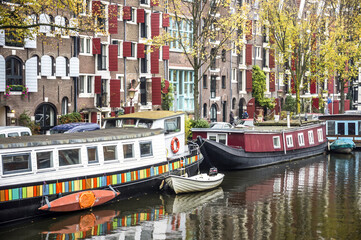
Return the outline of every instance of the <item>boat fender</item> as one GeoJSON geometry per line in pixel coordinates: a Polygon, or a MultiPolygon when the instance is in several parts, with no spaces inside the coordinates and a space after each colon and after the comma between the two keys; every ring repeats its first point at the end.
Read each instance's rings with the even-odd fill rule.
{"type": "Polygon", "coordinates": [[[178,152],[180,147],[180,143],[177,137],[174,137],[171,142],[171,149],[173,153],[177,153],[178,152]]]}
{"type": "Polygon", "coordinates": [[[164,179],[163,179],[159,187],[160,190],[162,190],[164,186],[164,181],[165,183],[164,179]]]}
{"type": "Polygon", "coordinates": [[[92,207],[95,202],[95,196],[93,192],[91,191],[87,191],[82,193],[81,194],[79,198],[79,205],[81,209],[92,207]]]}

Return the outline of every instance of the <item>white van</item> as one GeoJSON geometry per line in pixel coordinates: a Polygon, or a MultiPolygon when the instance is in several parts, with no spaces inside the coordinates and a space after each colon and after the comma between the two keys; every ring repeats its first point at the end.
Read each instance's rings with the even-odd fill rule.
{"type": "Polygon", "coordinates": [[[0,138],[13,137],[26,136],[30,136],[32,135],[31,131],[28,127],[20,126],[0,126],[0,138]]]}

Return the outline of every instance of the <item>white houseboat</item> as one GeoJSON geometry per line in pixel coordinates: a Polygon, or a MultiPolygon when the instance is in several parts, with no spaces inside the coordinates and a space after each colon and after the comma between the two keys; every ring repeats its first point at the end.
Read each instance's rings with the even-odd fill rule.
{"type": "Polygon", "coordinates": [[[185,132],[184,113],[178,112],[156,112],[152,120],[157,129],[141,128],[119,128],[103,129],[89,132],[49,135],[42,135],[2,139],[0,143],[0,225],[18,220],[30,218],[50,213],[37,209],[54,200],[77,192],[108,189],[114,189],[120,193],[119,198],[127,198],[134,195],[158,190],[164,179],[170,174],[179,174],[185,170],[192,175],[196,172],[203,157],[197,147],[185,145],[185,132]]]}

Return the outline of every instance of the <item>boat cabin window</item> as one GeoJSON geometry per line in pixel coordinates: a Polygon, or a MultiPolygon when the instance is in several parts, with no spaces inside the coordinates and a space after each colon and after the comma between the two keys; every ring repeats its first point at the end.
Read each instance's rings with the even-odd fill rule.
{"type": "Polygon", "coordinates": [[[107,119],[105,123],[104,129],[105,128],[111,128],[120,127],[121,123],[121,120],[119,119],[107,119]]]}
{"type": "Polygon", "coordinates": [[[317,129],[318,141],[321,142],[323,141],[323,134],[322,129],[317,129]]]}
{"type": "Polygon", "coordinates": [[[140,151],[141,157],[143,157],[152,156],[153,155],[152,150],[152,142],[140,142],[140,151]]]}
{"type": "Polygon", "coordinates": [[[122,122],[122,127],[135,127],[136,123],[136,119],[123,119],[122,122]]]}
{"type": "Polygon", "coordinates": [[[328,133],[326,134],[331,135],[335,135],[335,121],[327,121],[327,129],[328,133]]]}
{"type": "Polygon", "coordinates": [[[59,166],[67,166],[71,165],[80,164],[80,149],[67,149],[65,150],[59,150],[59,166]]]}
{"type": "Polygon", "coordinates": [[[298,133],[298,140],[299,146],[304,146],[305,145],[304,140],[304,134],[302,133],[298,133]]]}
{"type": "Polygon", "coordinates": [[[287,135],[286,138],[287,147],[293,147],[294,146],[293,143],[293,139],[292,135],[287,135]]]}
{"type": "Polygon", "coordinates": [[[217,136],[215,135],[213,136],[209,136],[208,140],[209,139],[210,140],[217,141],[217,136]]]}
{"type": "Polygon", "coordinates": [[[146,128],[150,129],[152,127],[153,121],[151,120],[140,119],[138,122],[138,123],[137,127],[142,128],[146,128]]]}
{"type": "Polygon", "coordinates": [[[117,154],[116,156],[117,151],[117,147],[116,145],[112,145],[110,146],[103,146],[104,160],[105,161],[116,160],[117,158],[117,154]]]}
{"type": "Polygon", "coordinates": [[[123,148],[124,159],[133,158],[134,158],[134,149],[133,144],[125,144],[124,143],[123,148]]]}
{"type": "Polygon", "coordinates": [[[174,132],[179,132],[181,130],[180,127],[180,117],[176,117],[178,118],[169,119],[165,120],[164,123],[164,129],[167,135],[168,134],[174,132]]]}
{"type": "Polygon", "coordinates": [[[338,122],[337,125],[337,135],[345,135],[345,123],[343,122],[338,122]]]}
{"type": "Polygon", "coordinates": [[[308,131],[309,144],[314,144],[314,140],[313,131],[308,131]]]}
{"type": "Polygon", "coordinates": [[[46,151],[42,152],[38,152],[36,153],[37,161],[37,169],[43,169],[52,168],[54,167],[53,160],[53,151],[46,151]]]}
{"type": "Polygon", "coordinates": [[[91,147],[87,147],[88,163],[95,163],[99,162],[98,158],[98,154],[97,147],[95,146],[89,146],[91,147]]]}
{"type": "Polygon", "coordinates": [[[225,144],[227,144],[227,134],[210,134],[209,136],[208,134],[208,139],[211,140],[225,144]]]}
{"type": "Polygon", "coordinates": [[[31,160],[30,153],[25,153],[21,154],[2,155],[2,164],[3,174],[8,174],[20,172],[24,172],[31,171],[31,160]]]}
{"type": "Polygon", "coordinates": [[[281,148],[280,139],[280,137],[278,136],[274,136],[273,139],[273,143],[275,150],[277,148],[281,148]]]}

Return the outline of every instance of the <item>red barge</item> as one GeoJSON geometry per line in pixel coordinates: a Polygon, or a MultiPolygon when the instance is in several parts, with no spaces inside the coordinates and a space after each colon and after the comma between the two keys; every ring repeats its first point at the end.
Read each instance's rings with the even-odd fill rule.
{"type": "Polygon", "coordinates": [[[287,127],[277,127],[273,126],[255,127],[251,129],[239,129],[235,128],[229,129],[200,128],[192,129],[193,137],[201,147],[201,151],[205,159],[204,163],[208,163],[222,170],[237,170],[255,168],[279,163],[289,161],[306,158],[324,153],[327,147],[326,129],[324,124],[309,124],[309,125],[286,128],[287,127]]]}

